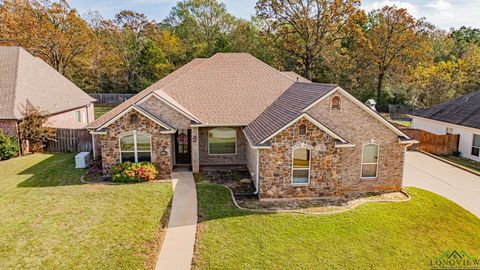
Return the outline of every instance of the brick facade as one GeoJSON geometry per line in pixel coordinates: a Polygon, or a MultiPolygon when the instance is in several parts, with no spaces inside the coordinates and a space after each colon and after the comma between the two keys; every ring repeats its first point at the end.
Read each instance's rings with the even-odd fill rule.
{"type": "Polygon", "coordinates": [[[330,98],[324,99],[309,110],[308,114],[317,119],[329,128],[356,146],[351,148],[335,148],[335,140],[305,119],[301,119],[271,139],[271,149],[259,149],[260,157],[260,198],[280,198],[330,196],[340,196],[359,193],[391,191],[399,191],[402,186],[405,146],[398,143],[398,135],[357,105],[342,95],[338,95],[341,99],[341,110],[330,110],[330,98]],[[311,150],[311,165],[310,184],[302,186],[296,186],[292,184],[292,150],[298,147],[302,147],[311,150]],[[379,152],[378,175],[373,179],[367,179],[361,178],[361,162],[363,145],[372,142],[379,145],[379,152]],[[306,136],[299,136],[297,131],[300,124],[306,124],[308,132],[306,136]]]}
{"type": "Polygon", "coordinates": [[[205,165],[246,165],[246,158],[247,144],[248,142],[243,132],[240,127],[231,127],[236,130],[237,140],[237,149],[236,154],[228,155],[210,155],[208,152],[208,133],[212,128],[199,128],[199,154],[200,166],[205,165]]]}
{"type": "Polygon", "coordinates": [[[119,139],[123,134],[131,132],[134,130],[151,135],[152,161],[158,169],[160,178],[169,178],[172,170],[172,161],[171,144],[173,135],[160,133],[160,128],[157,124],[136,111],[131,111],[107,127],[107,134],[101,136],[101,146],[103,170],[104,175],[109,175],[111,168],[116,164],[120,162],[120,152],[119,139]],[[138,116],[138,121],[136,124],[132,124],[130,120],[134,113],[138,116]],[[162,155],[161,151],[166,153],[166,155],[162,155]]]}
{"type": "Polygon", "coordinates": [[[18,136],[18,124],[16,120],[0,120],[0,128],[3,132],[5,134],[9,136],[17,138],[18,136]]]}
{"type": "Polygon", "coordinates": [[[347,148],[343,150],[339,174],[342,176],[342,181],[346,191],[353,193],[357,193],[387,191],[396,191],[400,190],[402,186],[404,159],[405,149],[406,145],[398,143],[398,135],[393,131],[343,95],[337,94],[341,97],[342,107],[341,111],[331,111],[329,106],[330,98],[324,99],[308,111],[309,114],[319,120],[328,127],[351,143],[355,144],[355,148],[347,148]],[[361,179],[361,166],[362,148],[364,144],[372,141],[379,145],[379,160],[378,177],[375,179],[361,179]]]}
{"type": "Polygon", "coordinates": [[[191,120],[179,112],[168,105],[164,103],[155,97],[151,97],[141,104],[140,107],[155,115],[161,119],[167,124],[177,129],[189,129],[191,124],[191,120]]]}
{"type": "Polygon", "coordinates": [[[271,139],[271,149],[259,149],[260,156],[259,160],[260,176],[260,198],[279,198],[302,197],[335,196],[339,195],[342,191],[340,180],[338,164],[340,163],[340,150],[335,147],[335,140],[306,119],[301,119],[271,139]],[[292,185],[293,151],[295,148],[306,148],[311,151],[310,170],[310,181],[308,185],[292,185]],[[298,127],[303,124],[307,126],[307,132],[305,136],[298,136],[298,127]]]}
{"type": "Polygon", "coordinates": [[[80,129],[84,128],[87,124],[91,123],[94,119],[94,103],[90,104],[90,105],[83,107],[51,115],[48,117],[47,126],[54,128],[80,129]],[[77,122],[76,116],[76,112],[80,112],[81,117],[81,121],[77,122]]]}

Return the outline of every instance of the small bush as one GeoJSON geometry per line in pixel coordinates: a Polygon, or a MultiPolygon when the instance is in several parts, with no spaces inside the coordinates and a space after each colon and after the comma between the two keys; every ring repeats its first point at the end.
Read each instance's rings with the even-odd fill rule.
{"type": "Polygon", "coordinates": [[[0,129],[0,160],[5,160],[9,159],[18,155],[19,150],[19,146],[18,142],[15,138],[5,135],[0,129]]]}
{"type": "Polygon", "coordinates": [[[153,164],[148,162],[138,163],[125,162],[116,165],[113,167],[111,172],[112,176],[112,181],[117,182],[131,183],[152,181],[156,179],[158,172],[156,168],[153,164]]]}

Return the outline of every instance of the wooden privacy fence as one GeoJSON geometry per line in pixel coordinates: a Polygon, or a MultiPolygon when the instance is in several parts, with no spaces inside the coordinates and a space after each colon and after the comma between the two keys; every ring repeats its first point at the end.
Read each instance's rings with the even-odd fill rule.
{"type": "Polygon", "coordinates": [[[129,99],[135,95],[136,94],[117,94],[97,93],[88,94],[93,98],[97,99],[96,105],[99,106],[115,106],[129,99]]]}
{"type": "Polygon", "coordinates": [[[419,150],[428,152],[437,155],[450,155],[458,151],[458,147],[460,135],[456,134],[437,135],[420,129],[406,128],[400,128],[403,132],[413,139],[414,139],[420,142],[411,146],[408,150],[419,150]]]}
{"type": "Polygon", "coordinates": [[[48,152],[88,152],[92,150],[92,139],[91,135],[88,130],[84,129],[55,129],[55,139],[47,143],[45,150],[48,152]]]}

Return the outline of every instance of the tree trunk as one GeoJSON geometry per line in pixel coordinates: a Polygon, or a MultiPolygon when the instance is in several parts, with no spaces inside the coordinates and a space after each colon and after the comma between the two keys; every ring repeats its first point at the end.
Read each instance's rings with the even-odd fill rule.
{"type": "Polygon", "coordinates": [[[382,92],[384,76],[384,72],[380,72],[378,75],[377,88],[377,104],[381,105],[382,92]]]}
{"type": "Polygon", "coordinates": [[[308,80],[312,81],[313,77],[312,71],[313,67],[313,57],[310,49],[308,48],[306,49],[305,62],[305,74],[308,80]]]}

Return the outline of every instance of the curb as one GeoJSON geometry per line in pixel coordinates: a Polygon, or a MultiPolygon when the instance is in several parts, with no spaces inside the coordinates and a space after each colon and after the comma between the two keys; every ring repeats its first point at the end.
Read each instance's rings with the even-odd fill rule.
{"type": "Polygon", "coordinates": [[[460,169],[478,176],[480,176],[480,172],[475,171],[469,168],[451,161],[445,159],[439,156],[420,150],[419,152],[426,155],[443,162],[460,169]]]}
{"type": "Polygon", "coordinates": [[[219,185],[229,190],[233,203],[238,209],[246,211],[261,213],[291,213],[295,214],[314,215],[323,215],[336,214],[346,212],[352,210],[361,205],[367,203],[371,203],[378,202],[382,203],[391,202],[398,203],[410,201],[411,197],[404,189],[399,191],[407,197],[407,199],[401,200],[386,200],[366,201],[358,203],[344,209],[327,212],[309,212],[297,210],[267,210],[253,209],[241,207],[235,199],[233,190],[226,186],[219,185]]]}

